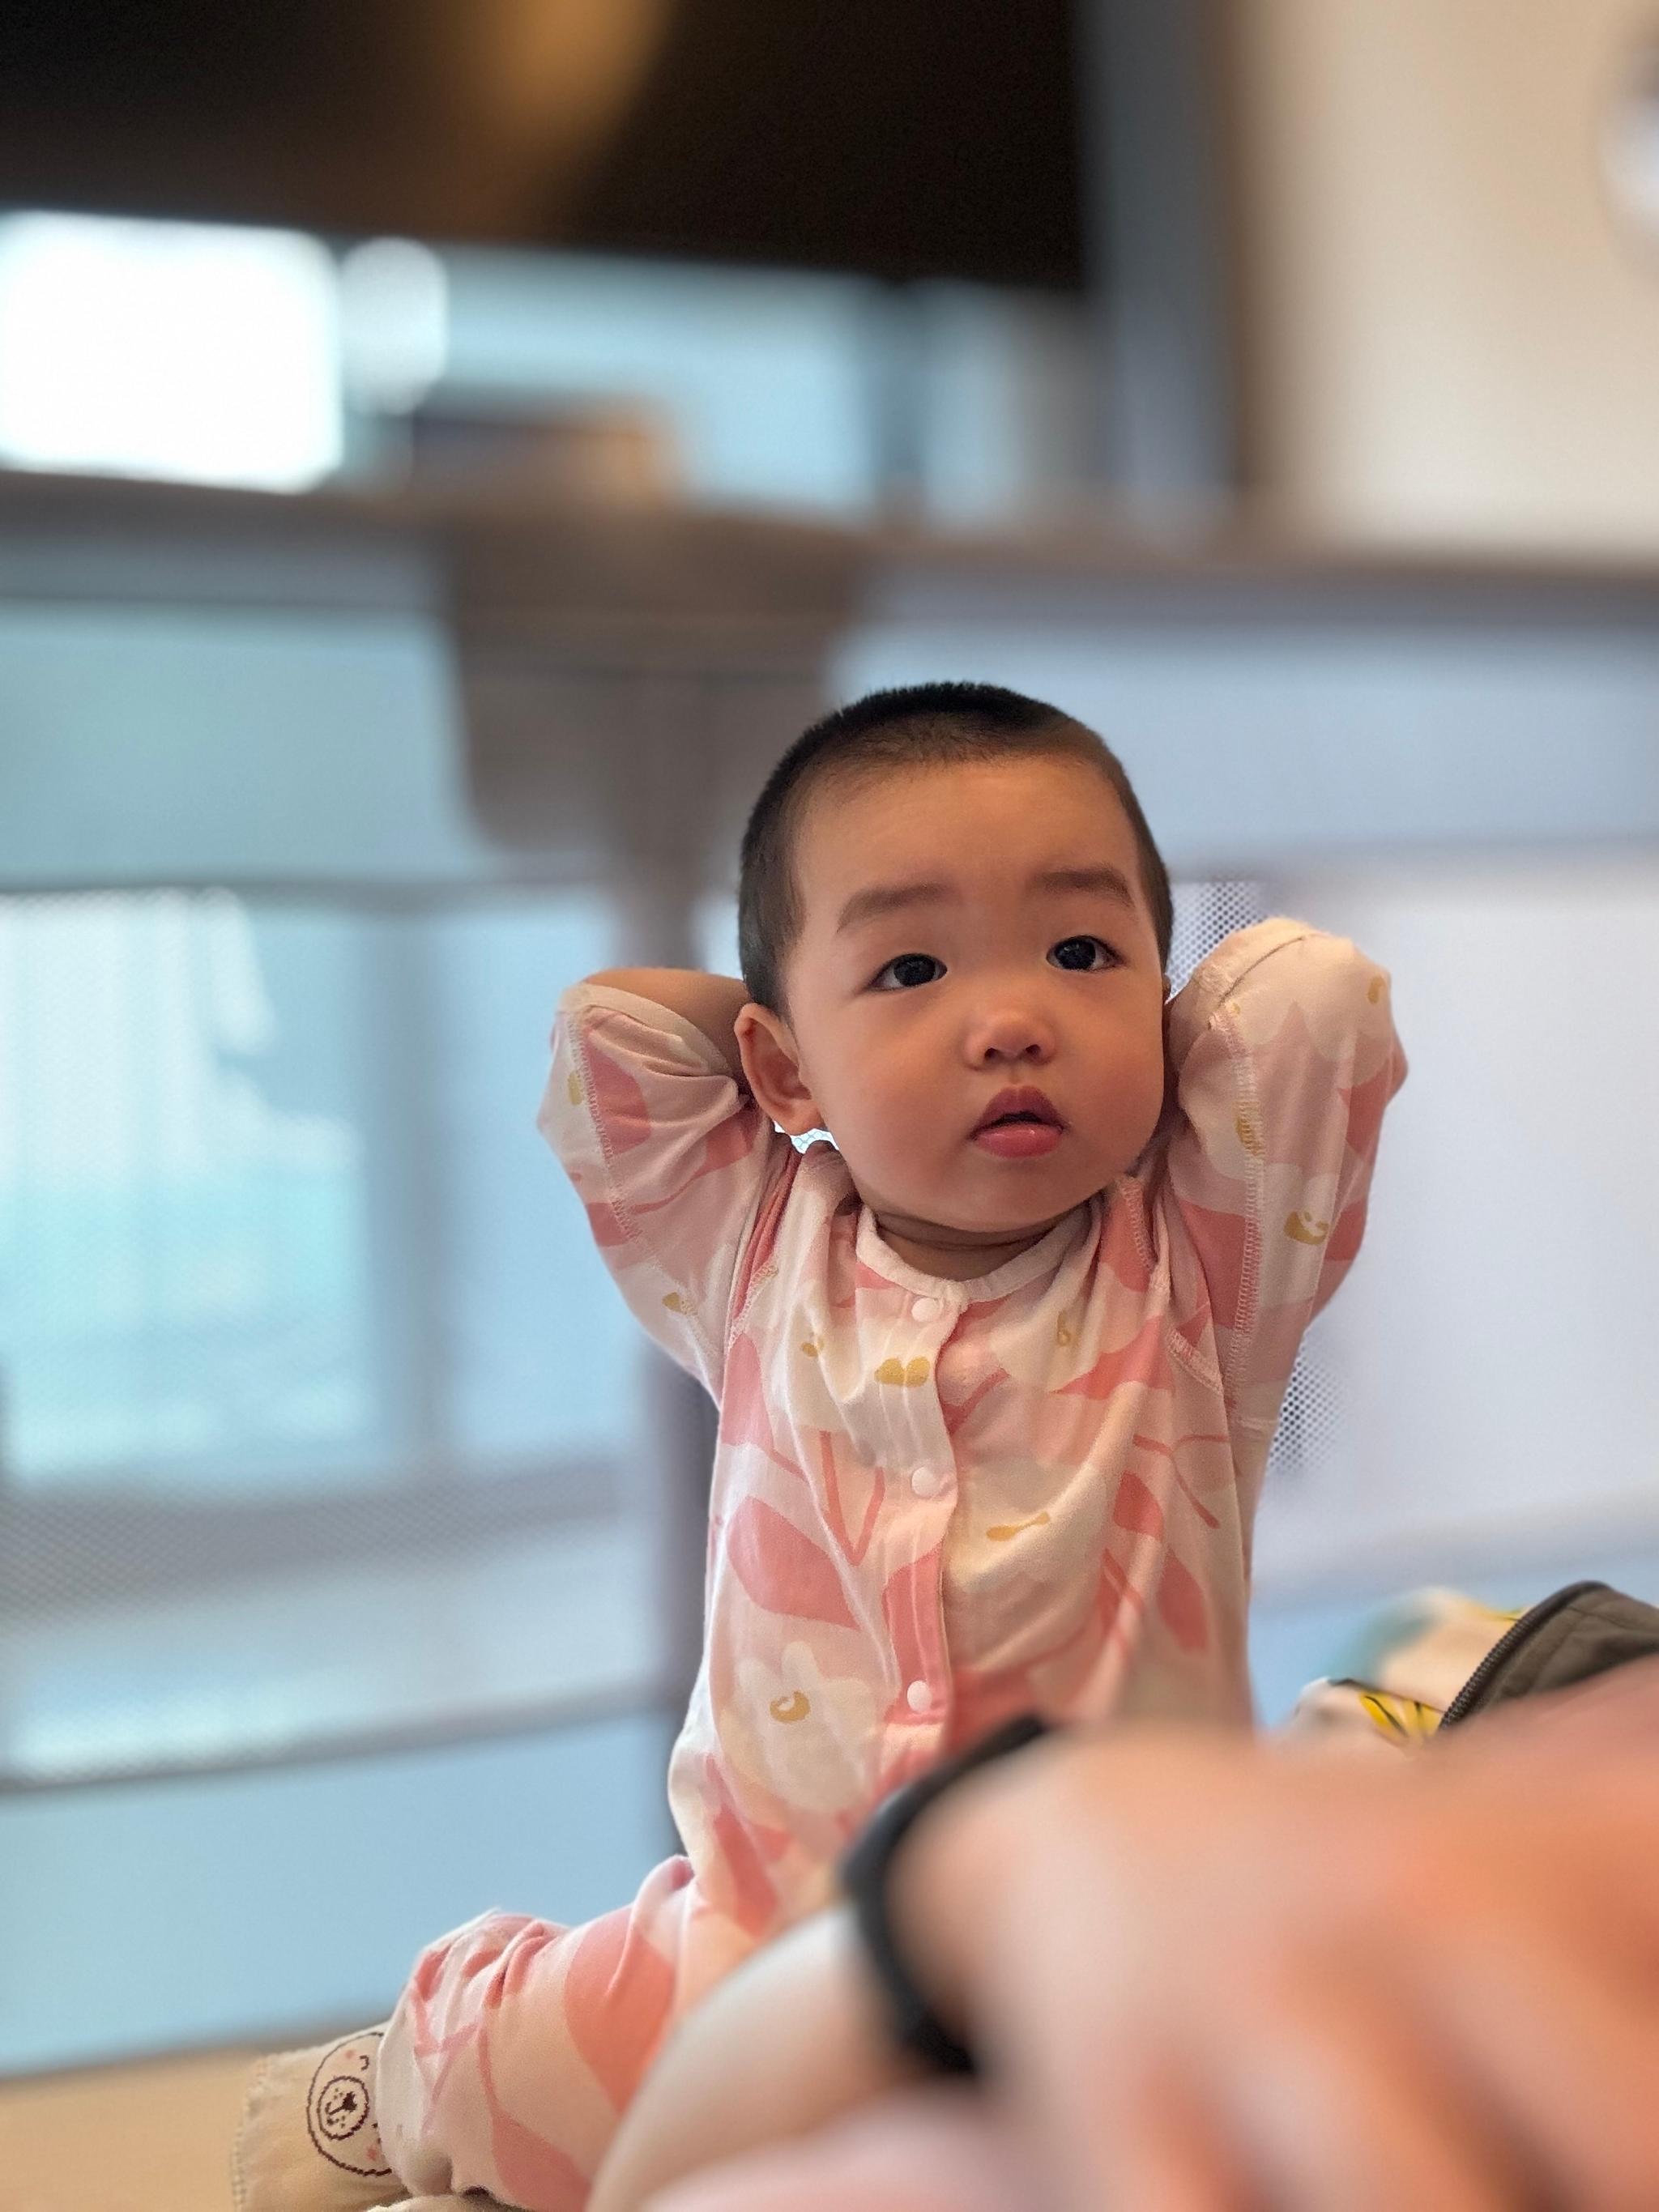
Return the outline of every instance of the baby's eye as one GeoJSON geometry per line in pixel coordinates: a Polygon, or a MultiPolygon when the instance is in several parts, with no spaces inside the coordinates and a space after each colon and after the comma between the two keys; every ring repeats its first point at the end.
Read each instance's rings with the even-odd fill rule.
{"type": "MultiPolygon", "coordinates": [[[[1096,948],[1105,956],[1105,963],[1086,964],[1071,962],[1061,963],[1073,972],[1101,972],[1105,963],[1121,964],[1118,955],[1103,939],[1085,935],[1071,937],[1060,941],[1053,950],[1060,951],[1077,946],[1096,948]]],[[[912,953],[896,956],[882,969],[872,981],[872,988],[882,988],[882,979],[892,971],[916,965],[937,967],[943,965],[933,956],[912,953]]],[[[913,979],[910,985],[900,984],[900,989],[914,988],[916,983],[932,980],[925,976],[913,979]]]]}
{"type": "Polygon", "coordinates": [[[939,967],[940,963],[931,956],[907,954],[896,957],[884,966],[872,980],[872,988],[880,988],[882,977],[896,969],[917,965],[939,967]]]}
{"type": "MultiPolygon", "coordinates": [[[[1110,963],[1121,964],[1118,954],[1103,940],[1087,935],[1072,937],[1060,941],[1058,950],[1076,946],[1097,947],[1110,963]]],[[[1095,972],[1091,963],[1084,972],[1095,972]]]]}

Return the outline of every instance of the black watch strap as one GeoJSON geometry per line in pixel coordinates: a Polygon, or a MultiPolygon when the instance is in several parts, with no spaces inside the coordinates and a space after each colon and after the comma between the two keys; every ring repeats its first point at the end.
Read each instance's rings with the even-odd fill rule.
{"type": "Polygon", "coordinates": [[[890,1866],[896,1850],[916,1820],[938,1797],[973,1771],[1048,1733],[1048,1724],[1032,1713],[1018,1717],[896,1791],[882,1802],[841,1863],[841,1876],[866,1953],[883,1991],[895,2040],[941,2073],[973,2074],[978,2070],[975,2056],[941,2026],[913,1978],[896,1942],[888,1907],[890,1866]]]}

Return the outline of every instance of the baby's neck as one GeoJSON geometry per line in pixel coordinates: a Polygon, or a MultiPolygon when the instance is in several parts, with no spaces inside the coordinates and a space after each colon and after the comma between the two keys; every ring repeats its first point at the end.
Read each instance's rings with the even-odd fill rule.
{"type": "Polygon", "coordinates": [[[937,1248],[890,1231],[879,1224],[883,1241],[910,1265],[923,1273],[953,1281],[970,1280],[991,1273],[1040,1242],[1050,1233],[1055,1223],[1007,1241],[971,1247],[937,1248]]]}

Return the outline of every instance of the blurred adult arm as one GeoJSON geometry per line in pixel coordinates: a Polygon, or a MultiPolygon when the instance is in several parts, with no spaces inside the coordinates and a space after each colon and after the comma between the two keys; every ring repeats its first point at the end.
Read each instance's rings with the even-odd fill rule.
{"type": "Polygon", "coordinates": [[[1659,1662],[1485,1719],[1419,1761],[1383,1762],[1167,1729],[1051,1740],[966,1780],[919,1820],[895,1869],[895,1917],[934,2008],[988,2060],[994,2097],[925,2087],[888,2050],[873,1990],[843,1912],[823,1914],[745,1966],[684,2022],[641,2088],[599,2178],[594,2212],[633,2212],[672,2180],[754,2151],[747,2196],[734,2166],[710,2203],[807,2212],[854,2186],[870,2128],[821,2131],[851,2113],[936,2131],[945,2112],[958,2145],[981,2144],[988,2172],[1020,2166],[1030,2207],[1363,2207],[1422,2204],[1633,2208],[1659,2202],[1659,1662]]]}

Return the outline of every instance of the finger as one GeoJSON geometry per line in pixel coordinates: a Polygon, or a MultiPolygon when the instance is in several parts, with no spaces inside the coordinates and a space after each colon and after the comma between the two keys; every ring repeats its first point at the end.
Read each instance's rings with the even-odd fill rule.
{"type": "Polygon", "coordinates": [[[1630,1987],[1616,1960],[1601,1972],[1586,1961],[1576,1932],[1573,1950],[1547,1940],[1547,1931],[1510,1925],[1418,1966],[1426,2002],[1458,2041],[1464,2063],[1480,2075],[1558,2197],[1584,2212],[1632,2212],[1659,2203],[1659,2011],[1650,1990],[1630,1987]]]}
{"type": "Polygon", "coordinates": [[[1161,1996],[1164,2017],[1154,2018],[1161,2000],[1121,2013],[1108,2001],[1101,2017],[1073,2014],[1067,2033],[1034,2038],[1006,2055],[1006,2088],[1061,2212],[1259,2212],[1251,2166],[1221,2122],[1220,2107],[1203,2069],[1190,2063],[1194,2041],[1193,2015],[1176,2000],[1170,2019],[1166,1990],[1161,1996]]]}
{"type": "Polygon", "coordinates": [[[1070,2212],[1259,2212],[1263,2202],[1249,2174],[1248,2160],[1218,2123],[1214,2098],[1198,2092],[1166,2063],[1126,2081],[1097,2140],[1090,2172],[1066,2171],[1062,2201],[1070,2212]]]}
{"type": "Polygon", "coordinates": [[[1445,2065],[1417,2019],[1403,2011],[1376,1975],[1335,1968],[1282,1974],[1255,2005],[1231,2012],[1243,2027],[1231,2050],[1213,2045],[1210,2055],[1225,2115],[1259,2186],[1277,2212],[1399,2212],[1400,2207],[1434,2207],[1436,2212],[1504,2212],[1528,2202],[1524,2161],[1476,2076],[1445,2065]]]}
{"type": "Polygon", "coordinates": [[[1010,2123],[975,2091],[930,2087],[896,2094],[801,2142],[769,2149],[704,2173],[650,2200],[644,2212],[846,2212],[854,2205],[862,2212],[1052,2212],[1053,2205],[1010,2123]]]}

